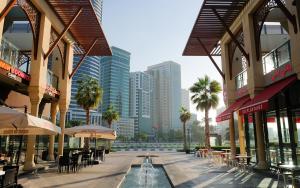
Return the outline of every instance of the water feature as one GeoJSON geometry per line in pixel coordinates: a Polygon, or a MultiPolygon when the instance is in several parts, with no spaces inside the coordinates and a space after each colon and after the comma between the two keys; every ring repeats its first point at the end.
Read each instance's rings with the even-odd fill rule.
{"type": "Polygon", "coordinates": [[[121,188],[170,188],[172,187],[166,174],[162,166],[154,166],[153,167],[151,158],[148,156],[146,156],[141,166],[132,166],[131,169],[127,175],[121,186],[121,188]]]}

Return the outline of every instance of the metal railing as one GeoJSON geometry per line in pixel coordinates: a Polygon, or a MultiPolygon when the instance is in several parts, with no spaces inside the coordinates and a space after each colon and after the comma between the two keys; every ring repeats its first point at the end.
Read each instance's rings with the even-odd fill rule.
{"type": "Polygon", "coordinates": [[[247,70],[244,70],[238,74],[235,78],[236,89],[239,89],[247,85],[247,70]]]}
{"type": "Polygon", "coordinates": [[[24,73],[29,74],[29,66],[31,61],[30,58],[30,54],[29,54],[24,53],[21,51],[14,45],[6,39],[4,38],[2,38],[0,48],[0,59],[1,59],[7,63],[19,69],[24,72],[24,73]]]}
{"type": "Polygon", "coordinates": [[[51,86],[56,89],[58,90],[58,84],[59,80],[58,76],[55,75],[52,71],[48,70],[47,73],[47,85],[51,86]]]}
{"type": "Polygon", "coordinates": [[[263,67],[263,71],[264,75],[291,61],[290,45],[290,41],[288,40],[277,48],[273,50],[264,56],[262,57],[263,67]]]}

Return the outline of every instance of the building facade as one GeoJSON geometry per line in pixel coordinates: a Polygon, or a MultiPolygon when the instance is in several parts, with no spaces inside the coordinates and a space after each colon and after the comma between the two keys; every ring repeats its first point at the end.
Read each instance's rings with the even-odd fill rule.
{"type": "Polygon", "coordinates": [[[153,102],[152,115],[153,119],[152,123],[153,127],[165,133],[169,132],[172,129],[177,129],[181,128],[181,124],[179,118],[179,114],[181,102],[181,70],[180,65],[172,61],[165,62],[148,67],[147,71],[153,78],[153,87],[152,98],[153,102]]]}
{"type": "Polygon", "coordinates": [[[151,105],[152,101],[151,100],[152,86],[153,80],[151,75],[143,72],[134,72],[130,73],[130,108],[129,112],[130,114],[130,118],[134,118],[135,131],[135,135],[138,135],[140,133],[145,133],[149,135],[152,133],[151,114],[151,105]]]}
{"type": "Polygon", "coordinates": [[[190,110],[190,103],[189,90],[183,89],[181,89],[181,106],[188,110],[189,112],[190,110]]]}
{"type": "MultiPolygon", "coordinates": [[[[223,16],[232,11],[232,6],[228,3],[221,16],[218,11],[217,5],[210,12],[216,16],[212,20],[204,14],[202,8],[183,55],[197,55],[202,56],[222,55],[222,68],[216,67],[223,79],[227,108],[217,116],[217,121],[229,121],[231,153],[236,154],[234,134],[238,134],[241,153],[251,156],[251,162],[255,164],[257,169],[266,169],[287,163],[300,164],[300,158],[298,154],[300,143],[299,137],[300,127],[299,121],[300,67],[300,56],[299,52],[300,28],[300,5],[298,1],[257,0],[240,2],[240,8],[235,7],[236,11],[230,19],[223,16]],[[216,31],[217,35],[210,32],[216,26],[225,24],[226,28],[216,31]],[[234,115],[238,120],[237,130],[234,125],[234,115]],[[205,31],[200,29],[205,27],[205,31]]],[[[206,1],[203,7],[207,6],[206,1]]]]}
{"type": "MultiPolygon", "coordinates": [[[[100,63],[101,57],[99,56],[87,56],[82,64],[79,68],[77,72],[74,76],[72,80],[71,96],[71,100],[68,112],[67,113],[67,121],[74,120],[80,121],[83,123],[87,122],[86,121],[86,113],[82,108],[82,107],[78,105],[76,100],[75,98],[78,88],[78,80],[82,80],[81,79],[86,76],[89,76],[98,81],[100,86],[100,63]]],[[[90,122],[91,124],[100,125],[101,123],[101,112],[99,107],[96,108],[91,110],[90,115],[90,122]]],[[[100,23],[102,22],[103,1],[101,0],[93,0],[92,2],[95,12],[100,23]]],[[[73,67],[75,68],[80,60],[82,58],[79,56],[74,56],[74,60],[73,67]]]]}
{"type": "MultiPolygon", "coordinates": [[[[0,83],[1,89],[0,93],[1,103],[14,107],[22,107],[27,106],[27,112],[34,116],[50,119],[53,124],[56,124],[56,116],[59,111],[60,117],[59,123],[61,130],[58,141],[58,155],[62,155],[64,147],[64,134],[66,114],[69,107],[71,92],[71,81],[73,76],[77,69],[73,69],[73,55],[82,55],[89,50],[89,54],[94,56],[111,55],[111,51],[102,30],[93,8],[88,0],[83,0],[79,5],[76,1],[60,2],[60,8],[52,1],[27,0],[21,1],[0,0],[0,39],[1,43],[0,54],[0,83]],[[72,16],[68,16],[67,12],[72,12],[72,16]],[[91,24],[89,25],[84,24],[83,20],[91,24]],[[101,40],[93,42],[97,37],[101,40]],[[76,27],[72,24],[76,21],[76,27]],[[76,13],[77,17],[73,17],[76,13]],[[95,44],[92,46],[87,44],[95,44]]],[[[26,144],[26,151],[24,165],[24,170],[32,170],[35,166],[34,160],[35,154],[36,135],[29,135],[24,137],[26,144]]],[[[48,151],[50,161],[54,159],[54,146],[55,136],[47,136],[49,144],[48,151]]]]}

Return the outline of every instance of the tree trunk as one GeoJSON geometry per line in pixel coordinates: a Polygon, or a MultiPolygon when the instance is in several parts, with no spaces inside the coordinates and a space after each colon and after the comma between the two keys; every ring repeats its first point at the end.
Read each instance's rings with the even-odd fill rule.
{"type": "Polygon", "coordinates": [[[188,150],[187,149],[186,136],[186,124],[187,123],[183,122],[183,133],[184,147],[184,151],[188,150]]]}
{"type": "MultiPolygon", "coordinates": [[[[84,151],[88,151],[89,149],[90,138],[84,138],[84,151]]],[[[89,125],[90,125],[90,110],[88,109],[86,109],[86,124],[89,125]]]]}
{"type": "Polygon", "coordinates": [[[209,125],[208,108],[205,108],[205,147],[209,149],[210,149],[211,145],[210,147],[210,134],[209,125]]]}
{"type": "MultiPolygon", "coordinates": [[[[111,144],[112,146],[111,141],[112,140],[108,140],[108,146],[109,152],[111,149],[111,144]]],[[[109,126],[109,128],[112,128],[112,122],[108,122],[109,126]]]]}

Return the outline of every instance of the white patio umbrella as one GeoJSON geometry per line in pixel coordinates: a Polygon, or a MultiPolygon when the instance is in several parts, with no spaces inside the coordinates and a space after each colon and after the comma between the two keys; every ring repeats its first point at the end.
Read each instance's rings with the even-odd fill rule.
{"type": "Polygon", "coordinates": [[[97,138],[96,139],[100,138],[102,139],[115,140],[117,136],[115,131],[112,129],[98,125],[83,125],[81,126],[77,126],[70,128],[66,128],[65,130],[65,134],[76,137],[97,138]]]}
{"type": "Polygon", "coordinates": [[[61,132],[61,128],[48,121],[28,114],[20,112],[16,110],[6,107],[0,106],[0,135],[53,135],[60,134],[61,132]]]}
{"type": "Polygon", "coordinates": [[[57,126],[48,121],[28,114],[20,112],[16,110],[7,107],[1,106],[0,107],[0,135],[17,135],[21,136],[19,147],[19,154],[17,157],[17,165],[19,162],[20,154],[21,152],[21,148],[24,134],[25,135],[54,135],[59,134],[61,133],[61,129],[57,126]]]}

